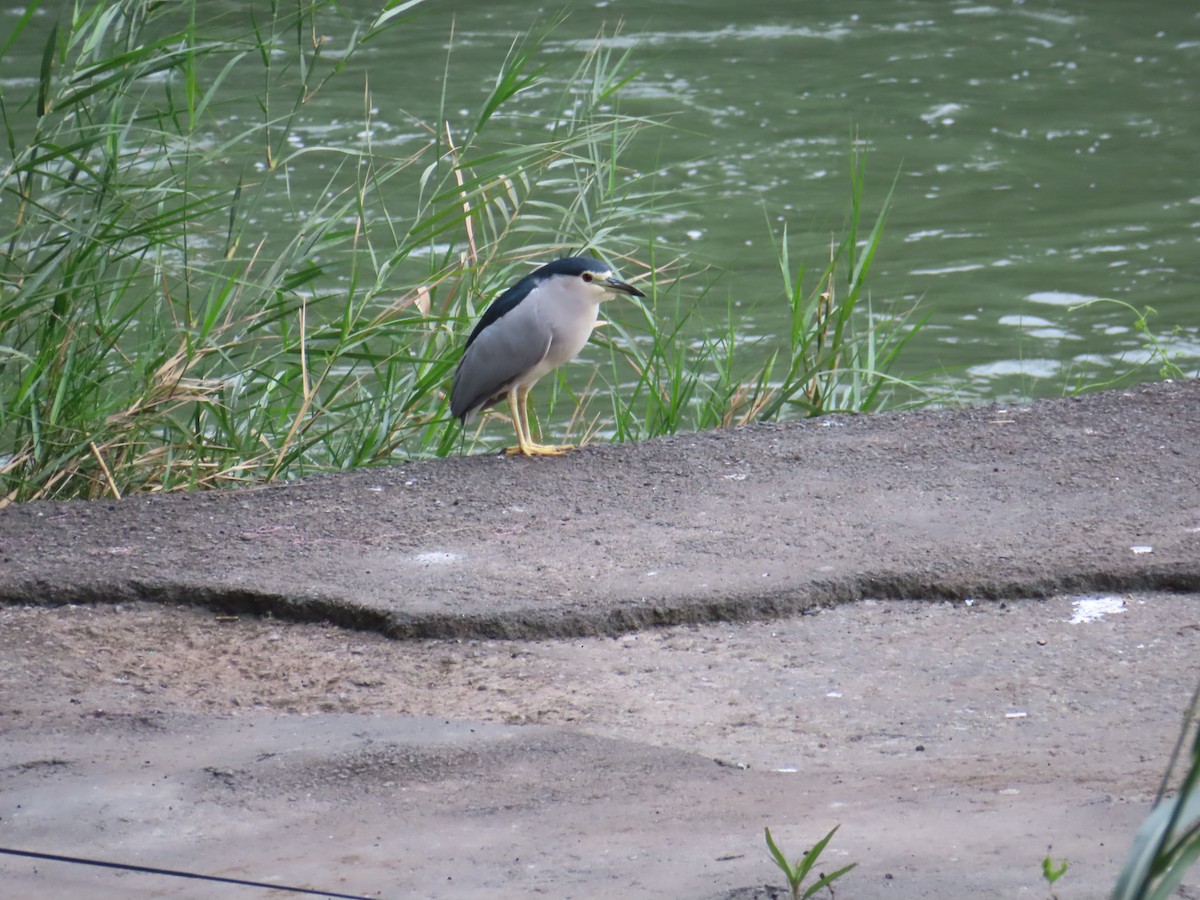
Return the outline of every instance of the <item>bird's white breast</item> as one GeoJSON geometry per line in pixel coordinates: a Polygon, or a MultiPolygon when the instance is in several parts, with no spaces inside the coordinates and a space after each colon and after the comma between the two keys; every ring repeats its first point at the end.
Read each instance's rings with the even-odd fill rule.
{"type": "Polygon", "coordinates": [[[598,318],[599,301],[603,296],[602,292],[591,288],[580,280],[572,279],[561,289],[551,292],[540,286],[534,290],[526,300],[530,305],[530,312],[549,336],[548,349],[542,361],[525,381],[529,383],[573,358],[585,347],[598,318]]]}

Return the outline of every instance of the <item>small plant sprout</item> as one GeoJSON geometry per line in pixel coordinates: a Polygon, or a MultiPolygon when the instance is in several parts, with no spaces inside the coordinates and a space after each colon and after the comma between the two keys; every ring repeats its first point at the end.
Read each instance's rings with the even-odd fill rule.
{"type": "Polygon", "coordinates": [[[832,830],[801,857],[794,862],[789,862],[787,857],[774,841],[769,828],[765,828],[765,836],[768,849],[774,861],[784,874],[789,884],[792,900],[805,900],[814,896],[823,888],[828,888],[831,898],[834,893],[832,883],[856,867],[857,863],[852,863],[829,874],[818,873],[818,880],[809,887],[804,888],[804,881],[817,863],[826,846],[840,826],[835,826],[832,830]]]}
{"type": "Polygon", "coordinates": [[[1053,885],[1067,872],[1069,864],[1068,860],[1064,859],[1059,863],[1055,863],[1049,854],[1042,860],[1042,875],[1047,884],[1050,889],[1050,894],[1051,900],[1057,900],[1057,896],[1053,890],[1053,885]]]}

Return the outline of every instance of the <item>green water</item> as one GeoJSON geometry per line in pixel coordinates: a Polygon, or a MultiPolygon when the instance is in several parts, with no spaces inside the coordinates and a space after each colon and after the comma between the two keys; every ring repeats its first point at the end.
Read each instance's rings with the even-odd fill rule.
{"type": "MultiPolygon", "coordinates": [[[[667,118],[671,125],[636,146],[625,162],[677,190],[683,209],[646,225],[646,231],[697,269],[708,266],[713,322],[721,322],[732,300],[746,338],[770,337],[784,327],[780,282],[769,231],[787,221],[797,253],[817,268],[848,207],[851,140],[867,151],[867,214],[873,215],[896,180],[884,243],[870,283],[874,307],[921,305],[930,321],[900,361],[902,376],[947,369],[953,397],[964,400],[1056,395],[1077,382],[1103,381],[1147,358],[1146,346],[1128,311],[1107,304],[1073,309],[1088,298],[1111,297],[1158,310],[1150,325],[1189,375],[1200,367],[1200,173],[1200,12],[1178,0],[952,3],[929,0],[875,0],[869,3],[664,0],[652,3],[602,2],[572,5],[544,49],[550,61],[577,58],[603,28],[612,47],[630,47],[642,73],[625,91],[621,112],[667,118]]],[[[376,141],[395,151],[422,140],[401,110],[427,122],[437,120],[448,47],[452,47],[447,96],[452,127],[465,127],[516,37],[537,29],[564,7],[506,0],[433,0],[419,17],[370,43],[359,60],[369,75],[376,141]]],[[[294,142],[348,140],[362,127],[363,87],[361,77],[346,77],[308,106],[294,142]]],[[[354,16],[367,16],[380,4],[351,0],[341,5],[354,16]]],[[[536,116],[543,94],[525,98],[524,113],[536,116]]],[[[309,189],[317,191],[326,175],[314,169],[309,189]]],[[[31,73],[41,48],[30,47],[31,73]]]]}
{"type": "MultiPolygon", "coordinates": [[[[553,54],[575,54],[602,29],[622,29],[611,45],[631,48],[644,74],[626,91],[622,112],[670,117],[673,128],[627,160],[642,171],[657,170],[691,199],[680,217],[653,223],[654,232],[697,264],[712,264],[724,272],[708,299],[719,322],[729,299],[739,301],[746,336],[769,335],[783,327],[779,279],[767,227],[786,218],[804,257],[816,265],[847,209],[849,148],[855,134],[868,152],[868,204],[875,210],[897,178],[885,241],[871,285],[876,306],[919,300],[932,319],[901,361],[906,375],[946,367],[963,398],[1055,395],[1077,379],[1102,380],[1146,357],[1129,312],[1110,305],[1071,309],[1090,297],[1111,297],[1158,310],[1150,325],[1192,374],[1200,361],[1200,12],[1179,2],[950,3],[918,0],[861,3],[664,0],[651,4],[614,1],[575,5],[547,47],[553,54]]],[[[391,36],[396,53],[371,74],[377,107],[433,114],[437,98],[420,96],[421,72],[443,66],[452,20],[455,28],[450,108],[474,106],[512,40],[558,8],[520,2],[442,2],[391,36]]]]}

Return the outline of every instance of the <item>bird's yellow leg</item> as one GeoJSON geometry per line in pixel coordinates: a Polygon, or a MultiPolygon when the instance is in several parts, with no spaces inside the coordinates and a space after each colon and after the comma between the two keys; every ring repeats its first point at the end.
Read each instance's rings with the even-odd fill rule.
{"type": "Polygon", "coordinates": [[[558,456],[563,455],[568,451],[576,449],[574,445],[569,444],[561,445],[553,445],[537,443],[533,440],[527,406],[527,399],[531,388],[526,388],[521,391],[520,401],[527,445],[534,455],[545,455],[558,456]]]}
{"type": "Polygon", "coordinates": [[[527,437],[524,419],[524,405],[520,390],[514,386],[508,390],[507,398],[513,425],[518,442],[517,446],[507,447],[504,451],[506,455],[519,455],[532,456],[528,449],[531,442],[527,437]]]}
{"type": "Polygon", "coordinates": [[[528,388],[523,387],[511,389],[508,396],[509,405],[512,411],[519,446],[506,448],[505,453],[509,455],[521,454],[528,457],[539,456],[561,456],[567,451],[575,448],[570,445],[545,445],[533,441],[530,428],[527,408],[528,388]]]}

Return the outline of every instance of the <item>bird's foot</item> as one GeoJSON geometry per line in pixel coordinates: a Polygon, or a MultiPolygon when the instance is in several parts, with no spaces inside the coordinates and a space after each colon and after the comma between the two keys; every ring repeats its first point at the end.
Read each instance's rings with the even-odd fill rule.
{"type": "Polygon", "coordinates": [[[505,454],[510,456],[523,455],[527,457],[544,456],[563,456],[569,451],[576,449],[575,445],[547,445],[535,443],[531,443],[523,446],[516,446],[505,448],[505,454]]]}

